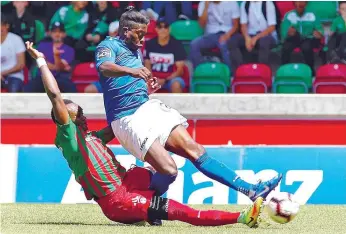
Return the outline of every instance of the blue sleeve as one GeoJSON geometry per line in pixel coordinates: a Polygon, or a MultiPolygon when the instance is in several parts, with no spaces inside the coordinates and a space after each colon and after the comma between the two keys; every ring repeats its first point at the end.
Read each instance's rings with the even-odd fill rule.
{"type": "Polygon", "coordinates": [[[95,61],[97,69],[98,69],[101,64],[107,61],[112,62],[114,62],[116,57],[117,50],[116,46],[111,44],[107,41],[102,41],[97,47],[95,53],[95,61]]]}

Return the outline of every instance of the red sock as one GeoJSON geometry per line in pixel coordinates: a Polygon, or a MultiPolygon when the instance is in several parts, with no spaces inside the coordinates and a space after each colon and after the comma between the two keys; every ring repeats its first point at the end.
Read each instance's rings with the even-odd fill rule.
{"type": "Polygon", "coordinates": [[[237,220],[240,214],[239,212],[234,213],[222,211],[212,210],[196,210],[190,207],[169,199],[168,206],[168,220],[176,220],[188,223],[193,225],[200,226],[217,226],[237,223],[237,220]]]}

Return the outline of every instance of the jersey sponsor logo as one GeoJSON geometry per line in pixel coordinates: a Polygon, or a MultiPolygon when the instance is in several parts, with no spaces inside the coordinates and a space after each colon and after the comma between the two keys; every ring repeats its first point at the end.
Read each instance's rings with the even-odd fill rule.
{"type": "Polygon", "coordinates": [[[111,50],[109,48],[101,47],[97,49],[97,51],[96,55],[97,59],[99,59],[105,57],[111,57],[111,50]]]}
{"type": "Polygon", "coordinates": [[[98,139],[94,136],[90,135],[85,138],[85,139],[87,142],[95,140],[96,140],[98,139]]]}
{"type": "Polygon", "coordinates": [[[148,139],[148,137],[146,137],[143,142],[142,142],[140,146],[140,150],[142,151],[148,139]]]}
{"type": "Polygon", "coordinates": [[[147,202],[146,198],[138,195],[139,196],[137,196],[133,198],[132,197],[132,202],[134,205],[135,206],[138,204],[145,204],[147,202]]]}

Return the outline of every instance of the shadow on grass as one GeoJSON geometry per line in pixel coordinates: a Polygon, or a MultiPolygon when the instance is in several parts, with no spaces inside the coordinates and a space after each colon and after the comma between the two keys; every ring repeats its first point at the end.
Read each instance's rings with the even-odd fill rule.
{"type": "Polygon", "coordinates": [[[132,224],[134,225],[129,224],[115,223],[117,222],[112,223],[100,224],[84,223],[80,222],[28,222],[22,223],[16,222],[18,223],[13,223],[14,225],[16,224],[33,225],[68,225],[85,226],[119,226],[117,227],[126,226],[143,226],[145,225],[137,224],[132,224]]]}

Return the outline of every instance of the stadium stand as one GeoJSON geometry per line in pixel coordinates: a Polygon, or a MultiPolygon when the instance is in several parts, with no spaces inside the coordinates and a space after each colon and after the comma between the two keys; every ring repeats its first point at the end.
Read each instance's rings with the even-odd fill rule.
{"type": "Polygon", "coordinates": [[[272,85],[272,73],[271,69],[268,65],[264,64],[243,64],[236,70],[235,75],[232,81],[232,93],[265,93],[270,92],[272,85]]]}
{"type": "Polygon", "coordinates": [[[231,73],[229,69],[225,64],[221,63],[203,63],[198,66],[195,70],[193,75],[191,91],[194,93],[227,93],[227,91],[230,86],[230,81],[231,73]]]}
{"type": "Polygon", "coordinates": [[[72,75],[72,80],[76,85],[77,91],[80,92],[84,92],[85,87],[91,83],[99,80],[98,74],[95,65],[95,63],[80,63],[82,64],[78,64],[74,69],[72,75]]]}
{"type": "Polygon", "coordinates": [[[323,93],[327,94],[336,93],[346,94],[346,65],[342,64],[328,64],[320,67],[317,71],[316,77],[314,81],[313,86],[314,93],[323,93]]]}
{"type": "MultiPolygon", "coordinates": [[[[207,57],[205,64],[194,71],[190,70],[191,78],[188,72],[184,72],[184,79],[187,86],[183,92],[212,93],[223,93],[227,92],[242,93],[329,93],[345,93],[345,78],[341,75],[344,70],[344,64],[326,64],[325,54],[328,49],[326,45],[329,40],[331,23],[339,14],[337,1],[308,1],[307,10],[312,12],[322,21],[324,30],[324,37],[321,41],[321,46],[314,49],[316,61],[315,68],[316,74],[316,78],[313,77],[313,73],[309,74],[308,69],[305,68],[304,61],[292,61],[296,64],[288,64],[287,67],[278,65],[276,60],[270,60],[269,68],[261,64],[243,64],[234,74],[234,78],[230,79],[232,71],[228,71],[230,75],[216,74],[219,68],[224,65],[214,62],[213,57],[221,57],[219,48],[213,48],[207,51],[202,51],[202,55],[207,57]],[[288,70],[296,65],[299,69],[288,70]],[[204,72],[206,68],[210,68],[208,72],[204,72]],[[210,70],[213,63],[215,68],[210,70]],[[227,81],[223,79],[222,77],[227,77],[227,81]],[[205,73],[201,77],[201,71],[205,73]],[[299,72],[306,75],[298,75],[299,72]],[[256,69],[252,68],[256,65],[256,69]]],[[[184,20],[180,19],[171,24],[171,35],[182,42],[187,53],[189,54],[190,42],[203,34],[203,30],[197,20],[197,14],[198,2],[192,2],[193,16],[189,19],[184,20]]],[[[78,92],[83,92],[83,87],[92,82],[98,79],[97,74],[92,63],[80,63],[83,61],[76,61],[76,65],[73,75],[73,81],[76,83],[78,92]],[[81,72],[81,68],[86,70],[81,72]],[[89,75],[85,71],[90,71],[89,75]]],[[[29,3],[28,9],[35,19],[35,43],[46,40],[47,30],[46,24],[50,22],[52,14],[43,14],[35,8],[35,4],[29,3]]],[[[120,15],[124,10],[127,5],[134,5],[138,11],[142,9],[143,2],[129,2],[111,1],[112,5],[120,15]]],[[[280,13],[281,19],[289,11],[294,9],[294,1],[275,1],[275,4],[280,13]]],[[[155,29],[156,21],[151,19],[145,39],[148,40],[157,36],[155,29]]],[[[4,15],[13,13],[14,8],[12,1],[3,1],[1,11],[4,15]]],[[[35,66],[27,64],[26,77],[26,83],[36,76],[37,70],[35,66]]],[[[44,2],[44,9],[58,9],[62,6],[54,7],[54,2],[44,2]]],[[[86,11],[90,14],[97,5],[93,2],[89,2],[86,11]]],[[[280,57],[282,46],[279,45],[271,51],[277,53],[273,54],[280,57]]],[[[86,51],[93,51],[96,46],[85,48],[86,51]]],[[[301,48],[295,48],[294,53],[301,52],[301,48]]],[[[160,17],[164,16],[164,12],[156,12],[160,17]]],[[[244,1],[237,1],[239,5],[244,1]]],[[[6,92],[2,87],[1,91],[6,92]]]]}
{"type": "Polygon", "coordinates": [[[273,85],[273,93],[308,93],[312,86],[312,72],[309,66],[305,64],[299,63],[301,64],[286,64],[280,67],[276,73],[273,85]]]}

